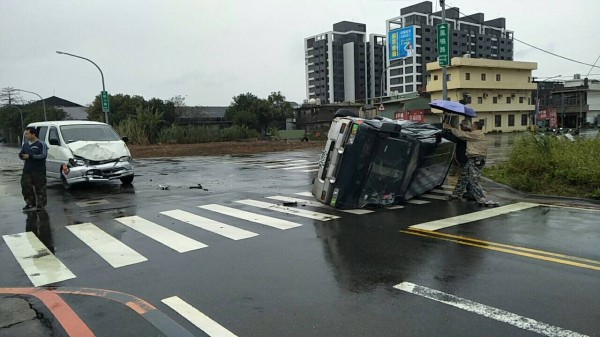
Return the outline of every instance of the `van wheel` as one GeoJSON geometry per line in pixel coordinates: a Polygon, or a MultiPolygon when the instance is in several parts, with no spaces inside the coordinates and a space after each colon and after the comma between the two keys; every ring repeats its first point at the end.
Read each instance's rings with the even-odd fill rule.
{"type": "Polygon", "coordinates": [[[71,188],[71,184],[70,186],[66,179],[62,174],[61,176],[61,181],[64,189],[67,190],[71,188]]]}
{"type": "Polygon", "coordinates": [[[134,176],[132,175],[130,176],[129,176],[121,178],[120,179],[122,183],[123,184],[127,185],[131,184],[134,179],[134,176]]]}

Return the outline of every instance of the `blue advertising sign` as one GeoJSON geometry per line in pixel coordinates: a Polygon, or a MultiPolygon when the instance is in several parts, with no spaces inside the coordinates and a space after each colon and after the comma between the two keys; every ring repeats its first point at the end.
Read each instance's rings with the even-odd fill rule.
{"type": "Polygon", "coordinates": [[[392,30],[388,32],[388,57],[391,62],[391,60],[402,59],[408,57],[412,57],[415,52],[415,31],[414,26],[410,26],[392,30]]]}

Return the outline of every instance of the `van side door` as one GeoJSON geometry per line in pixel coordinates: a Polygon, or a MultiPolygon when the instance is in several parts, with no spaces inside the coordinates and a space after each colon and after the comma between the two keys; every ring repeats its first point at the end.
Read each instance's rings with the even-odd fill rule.
{"type": "Polygon", "coordinates": [[[48,140],[46,144],[48,145],[48,155],[46,163],[47,171],[47,176],[55,178],[60,178],[60,168],[63,163],[67,163],[70,157],[70,150],[66,146],[65,142],[61,138],[57,127],[51,126],[48,132],[48,140]]]}

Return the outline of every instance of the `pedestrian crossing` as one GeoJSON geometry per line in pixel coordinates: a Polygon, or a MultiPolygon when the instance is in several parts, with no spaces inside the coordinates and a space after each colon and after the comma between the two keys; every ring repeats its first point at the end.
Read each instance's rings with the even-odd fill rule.
{"type": "Polygon", "coordinates": [[[250,165],[257,166],[262,168],[276,170],[293,171],[305,173],[317,172],[319,168],[319,161],[312,161],[305,159],[291,159],[269,160],[261,160],[251,159],[253,160],[240,161],[236,161],[237,164],[246,165],[250,165]]]}
{"type": "MultiPolygon", "coordinates": [[[[300,192],[290,196],[277,195],[265,197],[261,200],[255,199],[234,200],[228,205],[215,204],[197,205],[198,214],[178,209],[157,212],[154,222],[138,215],[118,217],[108,221],[117,226],[121,225],[180,254],[191,252],[210,247],[209,245],[182,234],[171,228],[176,222],[192,226],[196,230],[208,232],[236,241],[250,239],[260,234],[240,227],[240,220],[259,225],[266,230],[289,230],[303,226],[303,218],[325,222],[342,218],[346,216],[360,216],[382,211],[392,211],[404,209],[404,204],[375,210],[370,209],[340,210],[314,201],[310,192],[300,192]],[[297,203],[292,206],[284,206],[287,202],[297,203]]],[[[31,231],[3,236],[4,241],[25,274],[36,287],[42,286],[76,278],[75,274],[49,249],[31,231]]],[[[147,262],[143,251],[135,250],[102,229],[102,225],[89,222],[65,226],[70,233],[113,268],[121,268],[147,262]]],[[[424,198],[408,200],[407,204],[420,205],[432,202],[424,198]]],[[[439,193],[443,194],[444,190],[430,192],[434,199],[438,199],[439,193]]],[[[64,246],[61,251],[67,250],[64,246]]]]}

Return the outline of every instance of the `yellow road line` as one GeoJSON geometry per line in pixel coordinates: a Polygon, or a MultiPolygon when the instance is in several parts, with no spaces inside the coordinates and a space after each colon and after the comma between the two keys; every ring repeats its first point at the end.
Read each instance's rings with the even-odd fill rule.
{"type": "MultiPolygon", "coordinates": [[[[468,238],[455,239],[431,235],[434,233],[428,232],[400,230],[400,232],[413,235],[431,238],[440,240],[447,241],[479,248],[502,252],[546,261],[567,265],[600,271],[600,266],[591,265],[583,263],[575,262],[542,255],[529,253],[517,250],[513,250],[500,247],[491,243],[479,244],[468,242],[468,238]]],[[[600,262],[594,261],[596,263],[600,262]]]]}
{"type": "Polygon", "coordinates": [[[425,233],[429,235],[441,236],[479,243],[501,247],[519,250],[532,253],[539,254],[572,260],[582,262],[600,265],[600,261],[556,253],[540,250],[517,246],[487,241],[456,235],[449,234],[433,231],[412,228],[409,230],[425,233]]]}

